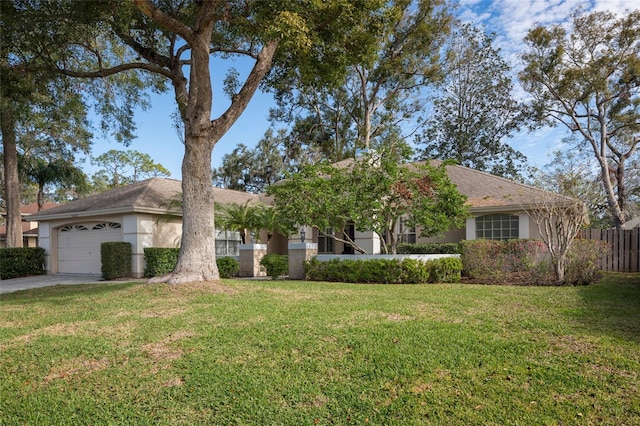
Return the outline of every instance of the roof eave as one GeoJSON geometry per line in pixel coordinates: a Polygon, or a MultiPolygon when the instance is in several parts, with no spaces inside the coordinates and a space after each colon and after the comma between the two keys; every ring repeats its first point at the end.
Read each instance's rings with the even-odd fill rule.
{"type": "Polygon", "coordinates": [[[36,215],[30,216],[30,221],[36,221],[41,222],[60,219],[77,218],[85,218],[108,215],[121,214],[132,214],[136,213],[164,215],[165,214],[174,214],[177,216],[182,216],[181,212],[174,211],[158,208],[134,206],[127,206],[123,207],[120,207],[108,209],[95,210],[72,212],[56,213],[50,214],[36,215]]]}

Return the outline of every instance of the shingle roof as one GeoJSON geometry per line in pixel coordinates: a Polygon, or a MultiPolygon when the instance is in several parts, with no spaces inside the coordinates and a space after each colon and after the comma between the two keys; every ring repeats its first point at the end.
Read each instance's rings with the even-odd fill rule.
{"type": "MultiPolygon", "coordinates": [[[[448,177],[456,186],[459,192],[467,197],[467,205],[471,208],[520,208],[550,197],[564,198],[558,195],[550,193],[537,188],[484,172],[457,165],[447,165],[446,168],[448,177]]],[[[342,168],[350,167],[354,160],[346,159],[334,164],[335,167],[342,168]]],[[[431,165],[437,167],[443,163],[439,160],[429,160],[431,165]]],[[[410,167],[424,165],[425,161],[406,164],[410,167]]]]}
{"type": "MultiPolygon", "coordinates": [[[[152,178],[149,179],[101,193],[92,195],[82,199],[76,200],[60,206],[45,210],[34,216],[31,220],[42,220],[50,216],[55,216],[67,214],[95,212],[97,214],[101,212],[117,210],[126,211],[160,211],[167,210],[166,202],[178,196],[182,191],[181,181],[163,178],[152,178]]],[[[260,196],[239,191],[217,188],[213,188],[215,201],[223,204],[232,203],[243,204],[247,202],[253,204],[262,201],[260,196]]]]}

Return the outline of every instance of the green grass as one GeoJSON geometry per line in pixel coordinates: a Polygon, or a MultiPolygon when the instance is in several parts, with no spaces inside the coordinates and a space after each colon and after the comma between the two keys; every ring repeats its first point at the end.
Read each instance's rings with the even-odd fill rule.
{"type": "Polygon", "coordinates": [[[445,424],[449,425],[640,424],[640,275],[608,274],[603,282],[589,287],[521,287],[458,285],[358,285],[279,281],[224,281],[224,291],[137,284],[113,284],[55,287],[3,295],[0,306],[0,425],[130,424],[142,425],[243,424],[374,424],[378,425],[445,424]]]}

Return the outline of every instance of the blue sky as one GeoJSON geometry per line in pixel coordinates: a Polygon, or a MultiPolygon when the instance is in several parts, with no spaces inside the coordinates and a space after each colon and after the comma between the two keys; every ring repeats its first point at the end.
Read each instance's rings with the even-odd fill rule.
{"type": "MultiPolygon", "coordinates": [[[[519,66],[518,54],[522,49],[522,41],[528,30],[535,24],[549,25],[566,23],[572,10],[581,6],[589,11],[606,10],[621,14],[627,9],[638,8],[638,0],[458,0],[458,16],[463,20],[497,34],[496,45],[502,50],[504,58],[508,60],[516,72],[519,66]]],[[[149,155],[156,161],[171,171],[171,177],[181,180],[181,165],[184,148],[173,126],[171,116],[175,109],[172,91],[163,94],[151,96],[151,108],[146,111],[138,111],[135,118],[138,125],[137,136],[129,148],[96,134],[93,147],[93,157],[112,149],[133,149],[149,155]]],[[[269,94],[257,92],[246,111],[214,148],[212,166],[219,166],[223,155],[230,152],[240,143],[250,146],[255,145],[269,127],[267,119],[268,111],[273,102],[269,94]]],[[[520,133],[509,142],[512,146],[526,155],[532,165],[541,166],[548,162],[551,151],[560,148],[562,138],[568,135],[562,128],[550,129],[546,128],[532,133],[520,133]]],[[[227,68],[231,65],[229,61],[213,63],[214,99],[213,118],[217,117],[228,105],[220,85],[215,82],[223,79],[227,68]]],[[[235,66],[241,74],[248,72],[249,67],[245,63],[237,62],[235,66]]],[[[516,96],[526,96],[514,78],[516,96]]],[[[89,173],[93,173],[95,169],[87,163],[82,167],[89,173]]]]}

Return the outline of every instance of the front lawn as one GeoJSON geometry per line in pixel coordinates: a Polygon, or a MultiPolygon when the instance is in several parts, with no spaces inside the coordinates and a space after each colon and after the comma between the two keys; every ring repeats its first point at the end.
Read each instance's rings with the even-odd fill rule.
{"type": "Polygon", "coordinates": [[[201,287],[170,287],[162,285],[118,284],[55,287],[3,295],[0,306],[0,425],[124,424],[149,425],[236,424],[257,425],[276,424],[445,424],[450,425],[503,424],[640,424],[640,275],[609,274],[602,283],[587,287],[523,287],[460,285],[422,285],[388,286],[279,281],[224,281],[225,287],[212,292],[201,287]]]}

